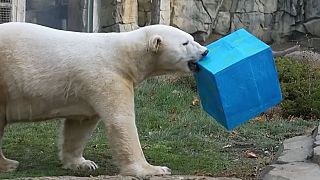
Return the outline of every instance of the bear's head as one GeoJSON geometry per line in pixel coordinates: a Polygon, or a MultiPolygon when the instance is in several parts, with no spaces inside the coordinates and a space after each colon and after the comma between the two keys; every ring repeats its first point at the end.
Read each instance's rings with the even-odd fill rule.
{"type": "Polygon", "coordinates": [[[183,31],[173,27],[164,25],[155,25],[147,27],[151,30],[148,30],[148,37],[149,41],[148,45],[154,56],[154,60],[156,61],[156,67],[159,73],[174,72],[180,71],[181,72],[188,72],[197,71],[197,67],[196,62],[208,54],[207,48],[194,41],[194,38],[189,34],[183,31]]]}

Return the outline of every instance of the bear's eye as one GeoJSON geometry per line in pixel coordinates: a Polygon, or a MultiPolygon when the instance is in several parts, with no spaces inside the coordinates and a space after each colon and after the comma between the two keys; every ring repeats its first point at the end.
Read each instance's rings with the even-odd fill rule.
{"type": "Polygon", "coordinates": [[[181,45],[185,46],[189,44],[189,41],[186,42],[181,45]]]}

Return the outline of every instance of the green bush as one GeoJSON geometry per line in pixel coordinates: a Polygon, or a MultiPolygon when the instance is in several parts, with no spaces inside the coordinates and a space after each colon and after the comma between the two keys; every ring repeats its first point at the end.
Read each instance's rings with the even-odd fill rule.
{"type": "Polygon", "coordinates": [[[276,61],[277,68],[279,75],[279,79],[281,84],[281,88],[283,97],[283,101],[280,106],[281,108],[282,115],[284,118],[293,117],[299,117],[307,119],[316,119],[320,118],[320,68],[310,63],[302,63],[292,60],[284,58],[278,58],[276,61]]]}

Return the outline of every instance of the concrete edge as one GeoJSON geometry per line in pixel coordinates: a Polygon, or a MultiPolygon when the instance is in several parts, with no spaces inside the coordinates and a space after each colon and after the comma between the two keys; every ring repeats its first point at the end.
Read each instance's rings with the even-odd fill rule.
{"type": "MultiPolygon", "coordinates": [[[[284,162],[283,163],[278,161],[279,156],[280,157],[284,150],[284,146],[282,141],[280,146],[279,144],[279,148],[278,150],[275,154],[275,155],[272,159],[271,163],[267,166],[263,168],[263,170],[259,173],[258,178],[259,179],[265,179],[269,172],[275,168],[275,167],[271,165],[276,164],[288,164],[284,162]]],[[[319,134],[319,132],[320,124],[318,124],[311,132],[309,135],[307,133],[306,136],[310,136],[313,140],[313,144],[314,143],[316,138],[319,134]]],[[[313,154],[314,152],[312,148],[312,154],[310,158],[309,156],[307,160],[311,160],[312,161],[313,154]]]]}

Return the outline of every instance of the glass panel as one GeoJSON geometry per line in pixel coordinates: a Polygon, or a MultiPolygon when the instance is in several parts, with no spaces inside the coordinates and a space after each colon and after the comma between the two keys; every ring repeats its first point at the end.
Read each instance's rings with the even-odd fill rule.
{"type": "Polygon", "coordinates": [[[26,0],[26,22],[34,23],[57,29],[74,31],[85,32],[92,32],[92,15],[90,6],[93,1],[94,0],[36,0],[26,0]]]}

